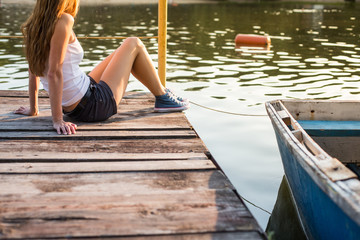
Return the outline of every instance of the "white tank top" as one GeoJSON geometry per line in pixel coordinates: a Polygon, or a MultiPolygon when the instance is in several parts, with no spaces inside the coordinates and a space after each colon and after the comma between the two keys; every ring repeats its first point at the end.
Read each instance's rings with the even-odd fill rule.
{"type": "MultiPolygon", "coordinates": [[[[80,69],[79,65],[82,60],[84,55],[84,51],[76,37],[74,42],[68,44],[66,54],[64,60],[62,69],[63,73],[63,87],[62,102],[62,106],[66,107],[72,105],[81,99],[85,94],[90,84],[90,80],[88,76],[80,69]]],[[[49,86],[48,84],[47,69],[44,76],[40,78],[42,84],[45,90],[49,93],[49,86]]]]}

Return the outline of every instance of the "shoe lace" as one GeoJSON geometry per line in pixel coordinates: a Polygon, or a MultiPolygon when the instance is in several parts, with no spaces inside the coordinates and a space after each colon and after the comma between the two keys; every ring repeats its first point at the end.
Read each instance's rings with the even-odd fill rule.
{"type": "Polygon", "coordinates": [[[169,88],[166,88],[166,92],[167,92],[175,97],[177,97],[174,91],[169,88]]]}
{"type": "Polygon", "coordinates": [[[179,104],[180,102],[174,94],[170,93],[168,93],[169,98],[170,100],[175,102],[179,104]]]}

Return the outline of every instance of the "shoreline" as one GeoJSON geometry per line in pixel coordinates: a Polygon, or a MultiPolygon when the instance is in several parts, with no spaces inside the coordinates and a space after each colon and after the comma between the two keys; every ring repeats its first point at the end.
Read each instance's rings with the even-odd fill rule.
{"type": "MultiPolygon", "coordinates": [[[[82,5],[127,5],[132,4],[130,5],[141,4],[157,4],[159,0],[101,0],[103,1],[95,0],[81,0],[80,3],[82,5]]],[[[251,3],[259,3],[259,1],[253,0],[168,0],[168,4],[201,4],[199,3],[206,4],[213,3],[226,2],[251,3]]],[[[266,1],[260,1],[264,3],[273,2],[290,2],[319,3],[350,3],[353,1],[337,0],[288,0],[266,1]]],[[[0,0],[0,7],[3,5],[12,5],[27,4],[34,5],[37,0],[16,0],[16,2],[13,0],[0,0]]],[[[358,3],[360,0],[354,0],[353,3],[358,3]]]]}
{"type": "MultiPolygon", "coordinates": [[[[129,4],[133,5],[138,4],[157,4],[159,0],[101,0],[103,1],[95,0],[81,0],[79,5],[129,5],[129,4]]],[[[205,3],[209,4],[210,3],[224,2],[227,0],[168,0],[169,4],[173,3],[182,4],[194,4],[205,3]]],[[[27,4],[34,5],[36,2],[36,0],[16,0],[16,2],[13,1],[15,0],[0,0],[0,6],[3,5],[12,5],[27,4]]]]}

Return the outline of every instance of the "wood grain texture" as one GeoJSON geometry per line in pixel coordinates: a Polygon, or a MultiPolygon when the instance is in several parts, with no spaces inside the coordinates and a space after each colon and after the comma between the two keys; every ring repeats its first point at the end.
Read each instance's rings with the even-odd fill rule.
{"type": "Polygon", "coordinates": [[[40,139],[44,140],[53,139],[69,139],[73,140],[90,139],[94,140],[113,139],[148,139],[169,138],[173,139],[180,138],[195,138],[196,136],[195,132],[190,130],[171,131],[165,130],[161,130],[153,131],[149,130],[145,131],[125,130],[120,131],[77,131],[77,133],[73,135],[60,135],[53,131],[6,131],[0,132],[0,139],[40,139]]]}
{"type": "Polygon", "coordinates": [[[123,161],[155,161],[160,160],[164,161],[179,160],[208,160],[208,157],[203,153],[131,153],[111,152],[107,152],[105,158],[103,152],[97,151],[90,154],[87,152],[62,152],[60,155],[58,152],[42,151],[35,154],[31,151],[22,151],[15,154],[9,154],[5,152],[0,152],[0,163],[23,162],[100,162],[123,161]]]}
{"type": "Polygon", "coordinates": [[[266,239],[265,235],[243,202],[238,196],[235,189],[226,176],[219,170],[211,155],[188,121],[183,113],[158,114],[153,112],[154,99],[151,95],[142,93],[127,93],[119,106],[117,114],[106,121],[99,123],[77,123],[79,127],[75,135],[64,136],[58,135],[52,128],[49,100],[46,93],[42,92],[39,99],[41,114],[37,118],[17,115],[11,112],[19,106],[27,104],[27,93],[22,91],[0,91],[0,239],[61,239],[72,238],[87,239],[91,238],[132,239],[231,239],[266,239]]]}
{"type": "Polygon", "coordinates": [[[360,137],[312,137],[319,146],[326,151],[329,155],[334,157],[338,159],[343,163],[360,163],[360,148],[358,147],[360,143],[360,137]]]}
{"type": "Polygon", "coordinates": [[[148,154],[157,153],[200,153],[207,152],[202,142],[198,138],[184,139],[129,139],[107,140],[93,140],[89,139],[81,140],[71,140],[71,137],[66,139],[45,140],[26,140],[0,139],[0,156],[17,156],[23,154],[25,154],[30,157],[37,157],[42,152],[53,153],[53,155],[65,153],[86,153],[90,154],[95,153],[150,153],[148,154]]]}
{"type": "Polygon", "coordinates": [[[209,160],[200,161],[198,160],[191,160],[185,161],[181,160],[163,161],[137,161],[115,162],[71,162],[61,163],[57,162],[47,163],[4,163],[0,164],[0,173],[9,173],[7,174],[16,173],[30,174],[49,173],[97,173],[116,172],[139,171],[162,171],[185,170],[215,169],[216,169],[215,165],[209,160]]]}
{"type": "MultiPolygon", "coordinates": [[[[146,129],[192,129],[184,114],[180,113],[157,113],[153,112],[154,100],[139,99],[123,99],[118,108],[118,113],[102,123],[84,123],[73,121],[78,125],[80,130],[100,130],[105,128],[113,130],[146,129]]],[[[0,97],[0,124],[0,130],[6,131],[13,130],[22,130],[27,131],[32,130],[36,131],[43,130],[52,130],[52,124],[49,99],[45,98],[40,98],[39,101],[40,115],[37,117],[31,117],[14,114],[14,110],[21,106],[25,106],[29,104],[27,98],[0,97]]],[[[66,117],[65,117],[65,120],[72,120],[66,117]]]]}
{"type": "Polygon", "coordinates": [[[101,175],[100,180],[98,174],[57,174],[23,175],[22,179],[14,175],[0,175],[1,183],[1,189],[6,189],[2,194],[1,205],[7,207],[2,212],[1,222],[4,227],[1,232],[9,232],[8,237],[59,237],[66,232],[66,236],[107,236],[111,231],[112,235],[123,236],[141,234],[158,234],[225,231],[247,230],[256,230],[257,226],[251,215],[233,192],[233,186],[220,171],[181,172],[172,172],[108,174],[101,175]],[[18,231],[8,231],[14,228],[18,231]]]}

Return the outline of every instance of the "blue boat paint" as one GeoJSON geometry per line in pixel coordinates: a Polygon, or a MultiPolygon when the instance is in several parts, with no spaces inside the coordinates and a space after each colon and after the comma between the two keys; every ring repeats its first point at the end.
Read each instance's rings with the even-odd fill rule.
{"type": "Polygon", "coordinates": [[[306,235],[311,239],[344,240],[351,239],[360,239],[360,228],[351,218],[342,211],[316,183],[310,175],[300,163],[301,159],[297,159],[295,155],[292,152],[296,150],[286,143],[285,139],[281,137],[278,131],[276,131],[276,135],[285,173],[289,183],[291,191],[295,201],[306,235]]]}
{"type": "Polygon", "coordinates": [[[285,173],[301,220],[305,231],[309,239],[359,239],[360,233],[360,228],[358,223],[348,215],[335,203],[343,197],[343,190],[319,170],[315,163],[317,161],[307,148],[298,141],[291,131],[293,130],[291,126],[286,126],[285,123],[275,110],[275,108],[279,109],[279,105],[272,107],[266,106],[273,125],[276,135],[285,173]]]}
{"type": "Polygon", "coordinates": [[[360,136],[360,121],[335,121],[313,120],[298,120],[297,122],[301,125],[304,130],[311,136],[332,136],[341,137],[356,136],[360,136]]]}

